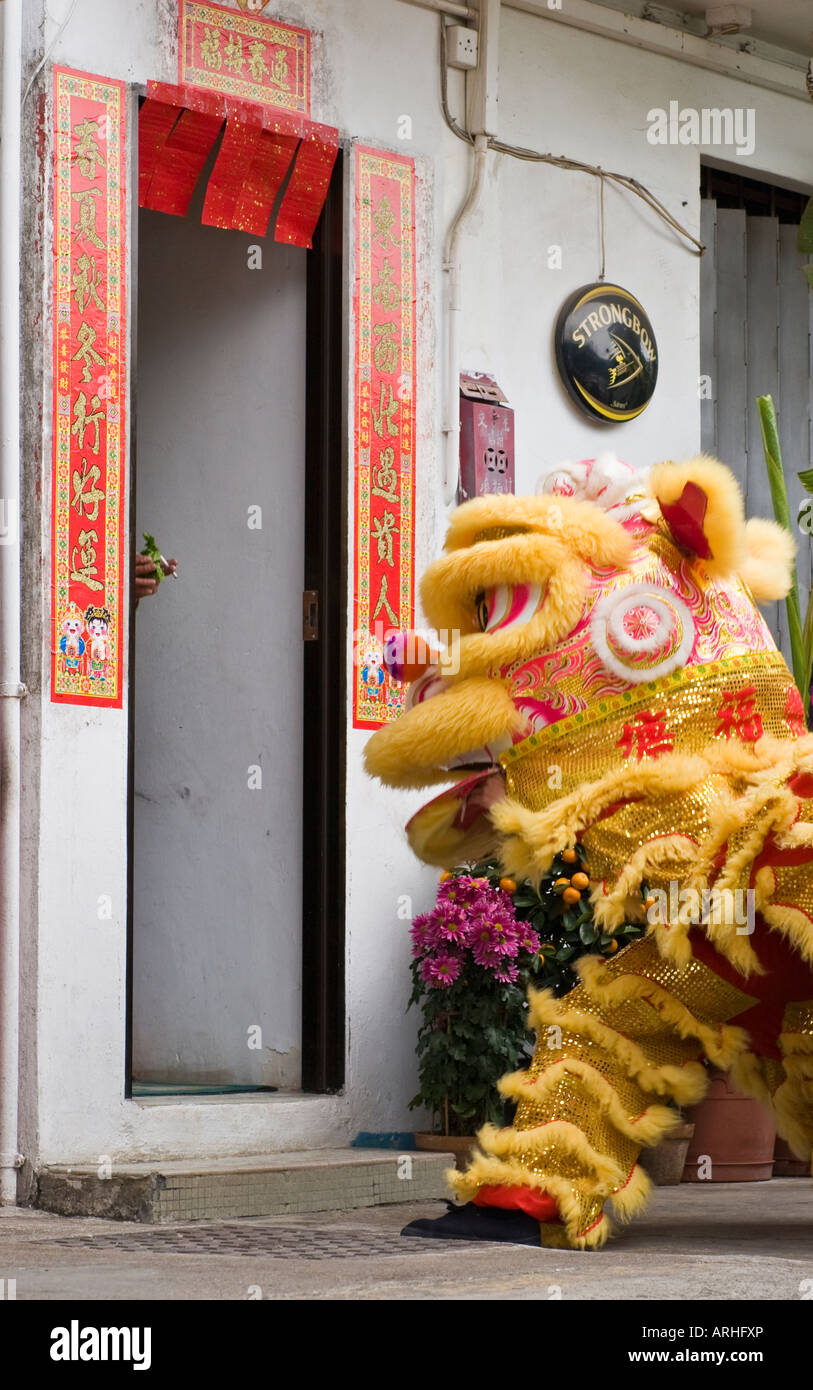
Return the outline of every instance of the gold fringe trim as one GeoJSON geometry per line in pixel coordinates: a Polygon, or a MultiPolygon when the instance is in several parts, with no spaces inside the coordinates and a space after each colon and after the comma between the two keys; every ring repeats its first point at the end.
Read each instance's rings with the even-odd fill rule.
{"type": "Polygon", "coordinates": [[[588,1063],[580,1059],[568,1058],[549,1066],[535,1081],[527,1081],[527,1073],[521,1072],[502,1077],[497,1086],[503,1095],[514,1100],[524,1099],[536,1105],[541,1104],[566,1076],[572,1076],[579,1080],[584,1091],[596,1102],[599,1112],[606,1117],[619,1133],[647,1147],[654,1146],[680,1123],[680,1117],[673,1108],[661,1105],[650,1106],[637,1117],[631,1118],[627,1115],[616,1090],[603,1075],[588,1063]]]}
{"type": "Polygon", "coordinates": [[[727,1069],[740,1052],[747,1050],[749,1039],[745,1029],[728,1025],[710,1026],[702,1023],[692,1015],[688,1008],[657,983],[642,976],[622,975],[615,979],[607,979],[607,967],[598,956],[586,956],[578,962],[576,968],[591,997],[611,1008],[633,1000],[642,1000],[651,1005],[661,1019],[665,1022],[683,1039],[695,1038],[700,1042],[707,1057],[721,1068],[727,1069]]]}
{"type": "Polygon", "coordinates": [[[642,880],[654,870],[663,873],[693,866],[698,854],[698,843],[687,835],[675,833],[643,844],[632,856],[619,875],[611,891],[606,894],[600,886],[591,895],[591,902],[596,920],[603,928],[611,930],[623,924],[628,918],[628,901],[640,888],[642,880]]]}
{"type": "Polygon", "coordinates": [[[447,1183],[461,1200],[470,1201],[482,1186],[520,1186],[542,1191],[548,1191],[548,1178],[509,1160],[493,1158],[476,1148],[468,1167],[463,1173],[455,1168],[447,1170],[447,1183]]]}
{"type": "MultiPolygon", "coordinates": [[[[712,775],[727,779],[718,796],[711,830],[698,844],[687,833],[675,832],[638,847],[610,887],[594,887],[591,900],[597,922],[610,931],[626,919],[642,882],[654,873],[682,879],[681,887],[701,895],[710,890],[717,904],[725,901],[724,895],[754,886],[757,907],[771,926],[782,932],[807,962],[813,964],[813,921],[793,905],[771,902],[777,883],[769,867],[760,870],[751,886],[752,867],[771,835],[780,848],[813,847],[813,822],[800,821],[801,799],[785,784],[794,771],[813,771],[813,733],[795,741],[781,741],[766,734],[753,749],[717,743],[698,756],[668,755],[640,768],[616,768],[534,812],[510,797],[490,810],[492,819],[503,840],[501,859],[508,874],[529,879],[537,886],[562,847],[572,846],[615,801],[655,801],[684,793],[712,775]]],[[[765,973],[742,926],[730,914],[715,912],[701,925],[718,951],[744,976],[765,973]]],[[[689,941],[691,907],[687,904],[676,920],[654,925],[655,940],[663,957],[684,966],[693,958],[689,941]]]]}
{"type": "MultiPolygon", "coordinates": [[[[788,1079],[775,1093],[772,1107],[779,1136],[787,1142],[796,1157],[809,1160],[813,1154],[813,1105],[810,1098],[805,1098],[804,1092],[798,1081],[788,1079]],[[810,1123],[806,1126],[801,1117],[806,1113],[810,1123]]],[[[813,1091],[813,1075],[808,1083],[813,1091]]]]}
{"type": "Polygon", "coordinates": [[[730,1078],[737,1090],[757,1101],[768,1109],[773,1110],[773,1096],[759,1058],[749,1051],[736,1058],[729,1069],[730,1078]]]}
{"type": "Polygon", "coordinates": [[[611,1225],[606,1215],[602,1214],[598,1221],[591,1226],[581,1235],[571,1233],[566,1226],[547,1223],[540,1224],[540,1243],[544,1248],[561,1249],[597,1249],[605,1245],[612,1232],[611,1225]]]}
{"type": "Polygon", "coordinates": [[[637,1082],[645,1092],[673,1098],[679,1105],[690,1105],[701,1101],[708,1087],[708,1079],[705,1070],[699,1062],[689,1062],[681,1066],[669,1064],[659,1067],[651,1065],[643,1049],[630,1039],[625,1038],[593,1015],[579,1010],[565,1010],[562,1004],[554,1000],[550,991],[535,991],[531,989],[528,994],[529,1002],[529,1022],[538,1028],[554,1025],[586,1036],[615,1058],[629,1077],[637,1082]]]}
{"type": "Polygon", "coordinates": [[[813,923],[808,915],[798,908],[785,904],[765,903],[760,910],[768,925],[778,931],[790,942],[807,964],[813,965],[813,923]]]}
{"type": "Polygon", "coordinates": [[[505,839],[500,856],[507,872],[519,877],[528,877],[537,888],[543,874],[549,869],[555,856],[563,847],[574,844],[578,836],[594,822],[608,806],[620,799],[630,799],[651,792],[661,796],[688,790],[708,775],[708,763],[700,757],[688,758],[682,755],[665,755],[653,766],[638,768],[618,768],[558,799],[541,811],[532,811],[509,797],[491,808],[492,820],[505,839]]]}
{"type": "Polygon", "coordinates": [[[611,1194],[608,1200],[615,1216],[624,1223],[629,1221],[646,1207],[651,1195],[653,1184],[648,1174],[636,1162],[625,1185],[615,1193],[611,1194]]]}
{"type": "Polygon", "coordinates": [[[554,1145],[574,1158],[584,1167],[587,1175],[594,1175],[601,1182],[611,1186],[619,1186],[625,1181],[625,1174],[614,1160],[594,1149],[581,1129],[570,1121],[552,1120],[528,1129],[518,1130],[511,1128],[499,1129],[487,1124],[478,1132],[478,1142],[498,1157],[511,1156],[526,1153],[543,1153],[554,1145]]]}

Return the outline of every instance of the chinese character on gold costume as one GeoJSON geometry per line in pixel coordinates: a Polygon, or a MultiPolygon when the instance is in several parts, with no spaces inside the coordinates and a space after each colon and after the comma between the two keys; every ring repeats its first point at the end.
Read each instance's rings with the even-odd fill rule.
{"type": "Polygon", "coordinates": [[[711,458],[661,464],[642,475],[609,456],[563,467],[545,479],[537,497],[476,497],[453,514],[443,554],[422,579],[422,605],[433,627],[450,636],[454,659],[417,677],[403,716],[374,733],[366,747],[367,770],[389,786],[448,785],[411,819],[406,834],[421,860],[446,869],[495,854],[509,876],[538,884],[558,854],[577,845],[585,856],[595,923],[608,934],[630,920],[646,925],[646,933],[608,959],[590,954],[577,962],[575,986],[563,997],[532,989],[529,1002],[538,1047],[528,1067],[499,1080],[500,1092],[517,1105],[511,1126],[482,1128],[470,1165],[450,1178],[463,1205],[410,1233],[475,1239],[484,1210],[491,1221],[527,1222],[542,1245],[585,1249],[605,1243],[614,1217],[626,1220],[644,1207],[651,1185],[637,1158],[680,1123],[679,1106],[696,1104],[708,1088],[705,1060],[728,1072],[736,1087],[772,1109],[778,1131],[799,1157],[810,1158],[813,1141],[813,746],[799,693],[756,605],[783,598],[790,586],[793,538],[773,522],[745,519],[739,487],[727,469],[711,458]],[[686,900],[730,904],[742,892],[754,906],[746,926],[736,910],[689,912],[686,900]],[[450,770],[463,758],[484,764],[476,779],[465,773],[450,770]]]}

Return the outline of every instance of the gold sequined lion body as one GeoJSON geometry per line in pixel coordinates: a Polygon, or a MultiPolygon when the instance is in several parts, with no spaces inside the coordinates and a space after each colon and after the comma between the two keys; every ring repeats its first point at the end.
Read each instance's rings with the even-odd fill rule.
{"type": "MultiPolygon", "coordinates": [[[[778,1129],[799,1155],[809,1156],[813,1139],[813,738],[807,732],[801,698],[755,602],[775,602],[789,589],[794,544],[776,523],[744,519],[740,489],[724,465],[703,456],[639,475],[610,457],[563,466],[546,480],[541,496],[478,498],[457,508],[442,556],[425,574],[420,593],[430,623],[449,638],[446,653],[411,682],[405,715],[372,736],[365,751],[368,771],[393,787],[455,783],[418,812],[406,829],[414,851],[442,868],[495,852],[509,875],[538,882],[561,850],[579,842],[586,853],[594,914],[606,931],[648,914],[649,931],[609,962],[589,956],[578,964],[579,984],[560,1002],[541,991],[529,1000],[539,1042],[531,1067],[500,1081],[501,1091],[518,1103],[513,1126],[481,1131],[474,1160],[454,1181],[459,1194],[482,1205],[519,1208],[539,1218],[542,1244],[584,1247],[602,1244],[609,1232],[608,1206],[623,1220],[644,1205],[650,1183],[637,1161],[640,1148],[657,1143],[679,1120],[678,1106],[697,1102],[707,1087],[703,1058],[732,1073],[737,1086],[773,1107],[778,1129]]],[[[388,655],[393,675],[411,671],[397,642],[388,655]]]]}

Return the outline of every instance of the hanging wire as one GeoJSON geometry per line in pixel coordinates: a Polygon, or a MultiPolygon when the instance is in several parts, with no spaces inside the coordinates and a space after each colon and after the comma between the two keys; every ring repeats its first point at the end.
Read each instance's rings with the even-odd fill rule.
{"type": "MultiPolygon", "coordinates": [[[[488,137],[488,147],[495,152],[530,162],[549,164],[564,169],[589,174],[600,179],[603,194],[604,181],[608,180],[639,198],[678,235],[691,243],[696,255],[703,255],[706,249],[705,245],[680,223],[647,187],[631,176],[603,170],[598,167],[576,160],[506,143],[494,137],[488,137]]],[[[441,104],[447,125],[457,137],[469,144],[474,144],[474,137],[455,120],[450,111],[448,99],[446,22],[441,15],[440,29],[441,104]]]]}
{"type": "Polygon", "coordinates": [[[605,277],[605,264],[606,260],[605,241],[605,219],[604,190],[605,184],[604,175],[601,171],[599,174],[599,217],[600,239],[601,262],[598,280],[603,283],[605,277]]]}

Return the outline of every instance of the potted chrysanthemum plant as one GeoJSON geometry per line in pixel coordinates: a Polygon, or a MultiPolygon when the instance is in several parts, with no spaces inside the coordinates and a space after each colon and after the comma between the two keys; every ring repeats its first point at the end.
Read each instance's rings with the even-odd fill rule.
{"type": "Polygon", "coordinates": [[[527,1024],[527,992],[529,984],[564,994],[578,982],[570,966],[579,955],[594,951],[609,956],[645,929],[628,923],[611,934],[596,927],[585,890],[589,887],[580,847],[559,854],[538,888],[504,877],[495,861],[463,866],[442,875],[434,909],[415,918],[411,931],[413,949],[411,1005],[420,1006],[423,1015],[417,1041],[419,1091],[410,1104],[432,1112],[433,1132],[416,1135],[416,1146],[452,1152],[464,1163],[476,1132],[484,1123],[507,1124],[507,1105],[495,1085],[500,1076],[527,1064],[533,1047],[527,1024]]]}

